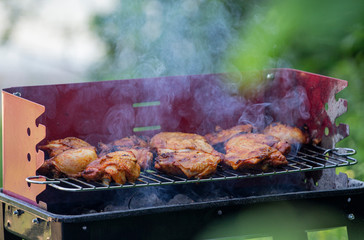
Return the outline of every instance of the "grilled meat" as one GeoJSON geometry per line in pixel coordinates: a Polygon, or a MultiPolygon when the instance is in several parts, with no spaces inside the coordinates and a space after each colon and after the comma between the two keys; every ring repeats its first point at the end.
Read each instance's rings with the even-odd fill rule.
{"type": "Polygon", "coordinates": [[[300,129],[296,127],[292,127],[284,124],[278,123],[273,123],[265,128],[264,130],[264,134],[271,135],[276,137],[291,144],[307,144],[309,143],[309,139],[308,134],[304,133],[300,129]]]}
{"type": "Polygon", "coordinates": [[[157,150],[158,154],[169,152],[183,151],[192,150],[196,150],[208,153],[213,154],[217,153],[211,145],[207,143],[206,139],[200,135],[190,133],[172,132],[162,132],[157,134],[152,138],[150,143],[151,147],[157,150]]]}
{"type": "Polygon", "coordinates": [[[99,147],[101,151],[99,155],[100,157],[112,152],[119,151],[132,151],[135,156],[139,165],[143,168],[145,169],[150,167],[152,163],[153,159],[153,155],[150,151],[150,148],[148,143],[148,139],[144,140],[143,138],[133,135],[134,136],[127,137],[120,139],[108,144],[99,143],[99,147]]]}
{"type": "Polygon", "coordinates": [[[189,178],[195,177],[196,178],[203,178],[208,176],[215,172],[218,164],[222,159],[222,155],[214,150],[212,146],[208,144],[205,138],[196,134],[176,132],[163,132],[154,136],[151,140],[151,147],[156,150],[158,156],[156,159],[155,168],[161,171],[166,172],[171,174],[184,175],[189,178]]]}
{"type": "Polygon", "coordinates": [[[45,145],[39,146],[39,149],[43,150],[47,152],[50,158],[55,156],[67,150],[71,149],[75,149],[83,147],[90,147],[92,146],[88,143],[78,138],[74,137],[67,137],[63,139],[54,140],[50,141],[45,145]]]}
{"type": "Polygon", "coordinates": [[[97,156],[95,147],[82,147],[75,149],[69,149],[62,152],[55,156],[50,159],[46,160],[38,170],[37,169],[38,174],[48,176],[55,177],[59,177],[65,175],[71,177],[80,177],[81,173],[86,167],[89,163],[98,158],[97,156]]]}
{"type": "Polygon", "coordinates": [[[225,144],[226,152],[224,163],[230,166],[235,170],[240,170],[253,168],[258,169],[266,170],[270,166],[276,166],[285,165],[288,163],[284,155],[279,151],[275,148],[268,145],[266,143],[272,144],[272,142],[267,142],[265,138],[261,137],[260,134],[242,134],[232,138],[225,144]],[[258,138],[254,138],[255,135],[258,138]],[[248,137],[245,135],[250,135],[248,137]]]}
{"type": "Polygon", "coordinates": [[[198,178],[203,178],[210,175],[215,172],[218,164],[221,160],[220,156],[194,150],[187,150],[189,151],[171,152],[163,153],[156,158],[155,168],[161,171],[174,175],[185,175],[188,179],[193,177],[198,178]]]}
{"type": "Polygon", "coordinates": [[[254,128],[253,126],[249,124],[244,124],[246,125],[238,125],[231,128],[225,130],[218,126],[216,126],[215,131],[215,132],[204,135],[209,144],[214,145],[225,142],[234,136],[244,133],[249,133],[253,132],[254,128]]]}
{"type": "Polygon", "coordinates": [[[127,182],[134,182],[139,177],[140,173],[140,167],[138,163],[135,155],[130,151],[116,151],[107,154],[97,159],[90,163],[87,167],[82,173],[82,177],[86,179],[86,180],[97,181],[101,180],[104,184],[109,184],[113,180],[117,183],[121,184],[125,184],[127,182]]]}
{"type": "Polygon", "coordinates": [[[276,149],[280,151],[284,155],[289,153],[291,148],[290,144],[289,144],[285,141],[283,141],[280,139],[276,137],[270,135],[262,134],[255,134],[251,133],[249,134],[243,134],[237,138],[241,141],[245,141],[249,139],[251,139],[258,143],[264,144],[276,149]]]}

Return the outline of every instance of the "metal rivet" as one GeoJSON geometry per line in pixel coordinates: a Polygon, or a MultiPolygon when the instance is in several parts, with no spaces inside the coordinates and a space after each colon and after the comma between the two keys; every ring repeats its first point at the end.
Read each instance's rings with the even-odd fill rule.
{"type": "Polygon", "coordinates": [[[351,214],[347,214],[349,215],[347,216],[350,221],[351,219],[351,221],[355,219],[355,215],[353,213],[349,213],[351,214]]]}
{"type": "Polygon", "coordinates": [[[348,204],[349,203],[351,202],[351,198],[349,197],[347,200],[348,204]]]}
{"type": "Polygon", "coordinates": [[[22,210],[18,209],[14,211],[13,210],[13,215],[15,215],[19,216],[23,214],[25,212],[22,210]]]}
{"type": "Polygon", "coordinates": [[[36,219],[32,219],[32,223],[35,224],[39,224],[40,222],[38,218],[34,218],[36,219]]]}
{"type": "Polygon", "coordinates": [[[82,230],[86,231],[87,230],[87,226],[82,226],[82,230]]]}
{"type": "Polygon", "coordinates": [[[274,74],[272,73],[268,73],[266,77],[268,78],[266,79],[274,79],[274,74]]]}
{"type": "Polygon", "coordinates": [[[217,213],[217,214],[221,216],[222,214],[222,210],[218,210],[217,213]]]}

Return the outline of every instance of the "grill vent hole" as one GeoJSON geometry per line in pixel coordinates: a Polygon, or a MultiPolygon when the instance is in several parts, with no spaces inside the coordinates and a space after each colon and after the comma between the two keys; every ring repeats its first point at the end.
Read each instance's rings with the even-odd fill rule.
{"type": "Polygon", "coordinates": [[[31,156],[29,152],[27,155],[28,162],[29,161],[30,163],[31,159],[31,156]]]}
{"type": "Polygon", "coordinates": [[[29,137],[31,135],[31,131],[30,128],[27,128],[27,133],[29,137]]]}
{"type": "Polygon", "coordinates": [[[329,128],[327,127],[325,127],[325,135],[328,136],[330,131],[329,132],[329,128]]]}
{"type": "Polygon", "coordinates": [[[328,111],[328,103],[325,103],[325,110],[328,111]]]}

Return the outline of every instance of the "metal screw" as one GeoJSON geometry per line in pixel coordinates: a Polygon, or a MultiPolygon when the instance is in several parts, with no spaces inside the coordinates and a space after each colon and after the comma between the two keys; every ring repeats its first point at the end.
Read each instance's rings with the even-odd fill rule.
{"type": "Polygon", "coordinates": [[[35,224],[40,224],[40,220],[37,218],[33,219],[32,218],[32,223],[35,224]]]}
{"type": "Polygon", "coordinates": [[[272,73],[268,73],[266,77],[268,77],[266,78],[271,80],[274,79],[274,74],[272,73]]]}
{"type": "Polygon", "coordinates": [[[15,215],[19,216],[25,212],[19,209],[18,209],[14,211],[13,210],[13,215],[15,215]]]}
{"type": "Polygon", "coordinates": [[[86,231],[87,230],[87,226],[82,226],[82,230],[86,231]]]}
{"type": "Polygon", "coordinates": [[[353,213],[349,213],[351,214],[347,214],[349,215],[347,216],[350,221],[351,219],[351,221],[355,219],[355,215],[353,213]]]}
{"type": "Polygon", "coordinates": [[[222,210],[218,210],[217,213],[220,217],[222,214],[222,210]]]}
{"type": "Polygon", "coordinates": [[[14,92],[13,95],[20,97],[21,97],[21,93],[19,92],[14,92]]]}
{"type": "Polygon", "coordinates": [[[348,204],[349,203],[351,202],[351,198],[349,197],[347,200],[348,204]]]}

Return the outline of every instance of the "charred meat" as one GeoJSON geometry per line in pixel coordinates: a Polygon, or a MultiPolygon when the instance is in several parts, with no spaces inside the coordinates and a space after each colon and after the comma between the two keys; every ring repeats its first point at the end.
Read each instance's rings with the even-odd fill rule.
{"type": "Polygon", "coordinates": [[[264,134],[274,136],[282,140],[287,142],[292,145],[293,144],[307,144],[309,143],[309,139],[308,134],[305,133],[298,128],[296,127],[292,127],[284,124],[278,123],[273,123],[265,128],[264,130],[264,134]]]}
{"type": "Polygon", "coordinates": [[[194,150],[187,150],[189,151],[173,152],[163,153],[156,158],[155,168],[163,172],[173,175],[184,175],[188,178],[204,178],[214,173],[216,170],[218,164],[221,160],[220,156],[198,151],[194,150]]]}
{"type": "Polygon", "coordinates": [[[252,133],[248,134],[243,134],[238,136],[239,141],[243,141],[252,140],[258,143],[267,145],[280,151],[284,155],[289,153],[291,148],[290,144],[285,141],[283,141],[280,139],[276,137],[270,135],[262,134],[255,134],[252,133]]]}
{"type": "Polygon", "coordinates": [[[109,153],[117,151],[132,151],[135,156],[139,165],[143,168],[145,169],[151,167],[151,166],[153,159],[153,155],[150,150],[149,144],[147,138],[142,138],[134,135],[134,136],[127,137],[114,141],[111,143],[107,144],[99,143],[100,152],[99,156],[104,156],[109,153]]]}
{"type": "Polygon", "coordinates": [[[206,139],[202,136],[196,134],[176,132],[163,132],[154,136],[151,140],[151,147],[156,150],[158,155],[155,164],[155,168],[166,173],[180,175],[184,175],[188,178],[204,178],[210,175],[216,171],[217,165],[222,161],[222,155],[213,149],[211,145],[207,143],[206,139]]]}
{"type": "Polygon", "coordinates": [[[130,151],[116,151],[107,154],[97,159],[90,163],[87,167],[82,173],[82,177],[87,180],[96,181],[101,181],[105,184],[109,184],[113,180],[117,183],[121,184],[125,184],[127,182],[135,182],[140,174],[140,167],[138,163],[135,155],[130,151]]]}
{"type": "Polygon", "coordinates": [[[203,136],[197,134],[177,132],[162,132],[155,135],[151,140],[150,144],[152,148],[157,150],[158,154],[169,152],[174,152],[191,150],[195,150],[213,154],[217,153],[216,152],[213,147],[209,144],[203,136]]]}
{"type": "Polygon", "coordinates": [[[215,131],[216,132],[206,134],[205,137],[209,144],[214,145],[221,143],[224,143],[231,138],[239,134],[248,133],[249,133],[253,132],[254,128],[253,126],[249,124],[244,124],[246,125],[238,125],[231,128],[225,130],[218,126],[216,126],[215,131]]]}
{"type": "Polygon", "coordinates": [[[275,167],[276,166],[285,165],[288,163],[284,155],[279,151],[275,148],[271,147],[252,138],[245,138],[244,135],[239,135],[234,137],[227,142],[225,146],[226,150],[226,153],[224,161],[225,164],[231,167],[235,170],[254,169],[258,169],[267,170],[271,166],[275,167]]]}
{"type": "Polygon", "coordinates": [[[50,158],[55,156],[67,150],[71,149],[75,149],[83,147],[90,147],[92,146],[88,143],[78,138],[74,137],[65,137],[67,138],[49,141],[46,145],[39,146],[39,150],[40,149],[46,152],[47,152],[50,158]]]}

